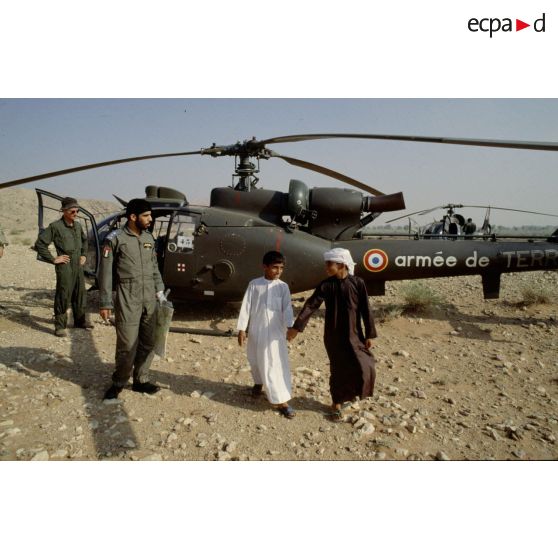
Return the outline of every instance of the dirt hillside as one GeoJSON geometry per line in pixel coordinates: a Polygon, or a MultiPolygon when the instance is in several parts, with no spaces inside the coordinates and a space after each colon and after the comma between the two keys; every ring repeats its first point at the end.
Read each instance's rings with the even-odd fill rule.
{"type": "MultiPolygon", "coordinates": [[[[8,237],[9,243],[29,246],[34,242],[37,234],[37,196],[34,189],[8,188],[0,191],[0,226],[8,237]]],[[[79,199],[80,204],[89,211],[99,220],[106,216],[119,210],[121,206],[116,203],[104,200],[79,199]]],[[[45,215],[46,225],[57,216],[54,211],[47,211],[45,215]]],[[[50,206],[58,209],[60,204],[53,199],[50,206]]]]}

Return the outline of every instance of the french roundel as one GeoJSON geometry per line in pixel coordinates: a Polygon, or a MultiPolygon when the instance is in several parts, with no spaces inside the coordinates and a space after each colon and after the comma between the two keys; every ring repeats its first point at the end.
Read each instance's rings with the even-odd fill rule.
{"type": "Polygon", "coordinates": [[[366,252],[364,256],[363,261],[365,268],[372,272],[378,272],[382,271],[387,267],[389,259],[387,254],[383,250],[377,249],[371,249],[366,252]]]}

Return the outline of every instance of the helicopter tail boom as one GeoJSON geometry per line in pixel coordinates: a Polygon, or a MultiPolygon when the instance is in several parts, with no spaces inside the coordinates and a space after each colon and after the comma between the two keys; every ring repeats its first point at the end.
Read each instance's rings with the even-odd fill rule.
{"type": "Polygon", "coordinates": [[[372,294],[383,294],[381,285],[387,281],[399,280],[472,275],[481,275],[485,298],[498,298],[501,274],[527,271],[558,270],[558,248],[555,241],[524,243],[526,242],[486,242],[471,240],[430,240],[426,242],[404,242],[396,240],[366,240],[339,241],[334,245],[349,249],[356,264],[355,272],[366,281],[372,294]]]}

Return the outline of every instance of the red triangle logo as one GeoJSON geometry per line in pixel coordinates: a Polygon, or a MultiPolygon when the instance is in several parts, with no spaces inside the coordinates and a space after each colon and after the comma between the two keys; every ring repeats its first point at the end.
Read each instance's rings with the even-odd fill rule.
{"type": "Polygon", "coordinates": [[[519,31],[528,27],[530,27],[530,24],[528,24],[518,19],[516,19],[516,31],[519,31]]]}

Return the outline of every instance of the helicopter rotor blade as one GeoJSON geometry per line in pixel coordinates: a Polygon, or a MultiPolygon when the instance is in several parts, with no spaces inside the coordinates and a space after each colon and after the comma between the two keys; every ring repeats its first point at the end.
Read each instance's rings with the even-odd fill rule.
{"type": "Polygon", "coordinates": [[[419,215],[425,215],[430,213],[439,209],[444,209],[444,206],[439,206],[419,212],[419,215]]]}
{"type": "Polygon", "coordinates": [[[184,156],[202,154],[201,150],[196,151],[172,153],[134,157],[109,161],[75,167],[38,175],[6,182],[0,184],[0,189],[9,187],[59,176],[107,166],[120,164],[137,161],[160,158],[184,156]]]}
{"type": "Polygon", "coordinates": [[[507,208],[492,206],[469,205],[464,205],[463,207],[490,209],[510,211],[534,214],[545,216],[551,216],[558,217],[558,214],[551,214],[532,211],[507,208]]]}
{"type": "Polygon", "coordinates": [[[267,144],[286,143],[324,139],[367,139],[432,143],[492,147],[534,150],[558,151],[558,143],[550,142],[535,142],[508,140],[476,139],[468,138],[455,138],[424,136],[402,135],[368,134],[354,134],[332,133],[330,134],[313,134],[282,136],[259,141],[253,141],[251,145],[258,146],[262,146],[267,144]]]}
{"type": "Polygon", "coordinates": [[[416,214],[423,215],[429,213],[438,209],[442,208],[442,206],[438,206],[427,210],[421,210],[404,215],[390,220],[386,221],[386,224],[397,220],[406,218],[416,214]]]}
{"type": "Polygon", "coordinates": [[[269,151],[269,156],[282,159],[292,165],[300,167],[317,172],[341,181],[365,191],[370,194],[378,196],[384,195],[384,193],[352,178],[322,166],[298,159],[282,155],[279,154],[273,151],[269,151]]]}

